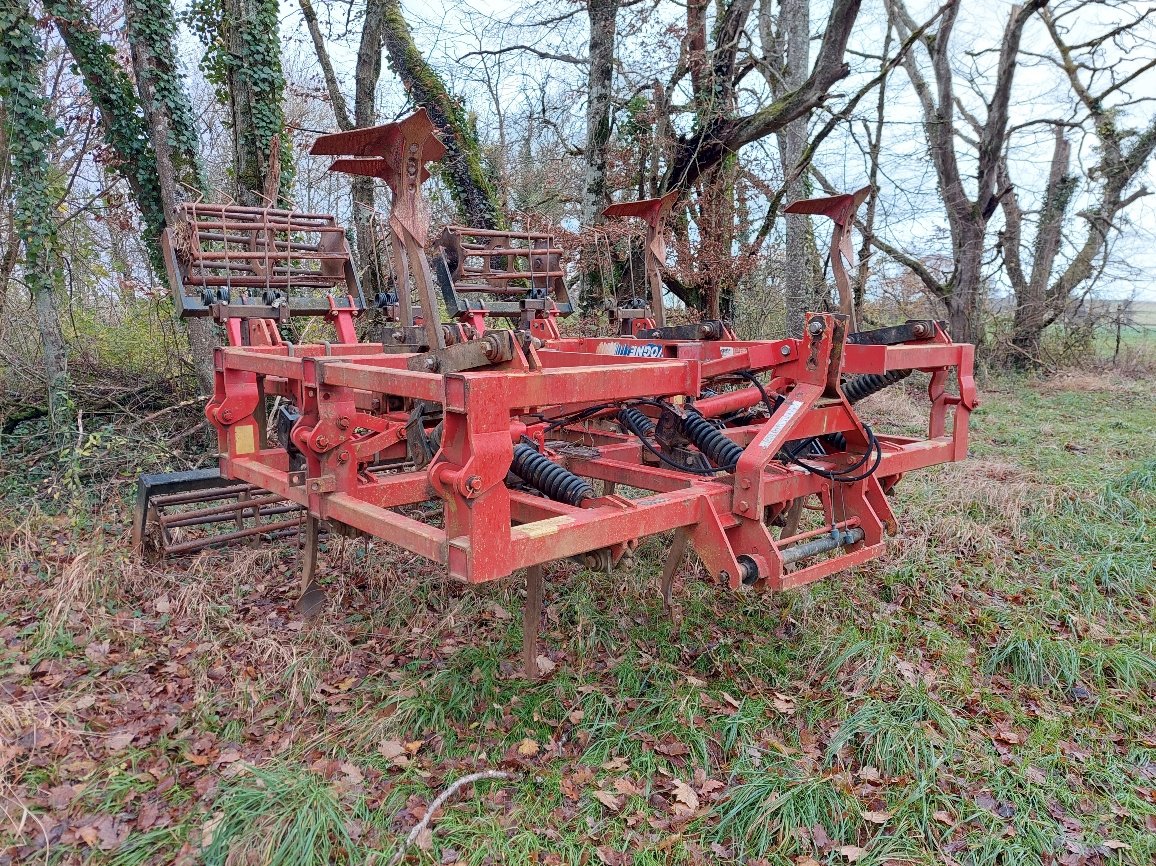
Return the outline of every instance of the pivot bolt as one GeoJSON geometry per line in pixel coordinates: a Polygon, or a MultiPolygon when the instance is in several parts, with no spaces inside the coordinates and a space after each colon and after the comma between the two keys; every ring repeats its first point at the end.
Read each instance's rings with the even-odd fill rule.
{"type": "Polygon", "coordinates": [[[392,338],[395,342],[400,343],[404,342],[405,336],[404,332],[400,330],[396,330],[391,333],[392,338]]]}
{"type": "Polygon", "coordinates": [[[221,414],[222,419],[226,422],[232,421],[234,414],[231,410],[225,409],[221,414]]]}
{"type": "Polygon", "coordinates": [[[748,502],[744,500],[745,501],[740,501],[739,506],[739,511],[744,513],[750,511],[750,506],[748,502]]]}
{"type": "Polygon", "coordinates": [[[730,577],[730,573],[726,570],[721,570],[719,573],[719,578],[720,582],[724,583],[729,583],[730,577]]]}
{"type": "Polygon", "coordinates": [[[423,362],[423,367],[429,372],[436,372],[440,366],[437,357],[427,357],[423,362]]]}
{"type": "Polygon", "coordinates": [[[791,350],[790,346],[784,344],[780,349],[780,353],[783,357],[787,357],[791,354],[791,350]]]}
{"type": "Polygon", "coordinates": [[[482,485],[482,479],[477,475],[472,475],[467,478],[466,485],[467,489],[475,492],[481,489],[482,485]]]}
{"type": "Polygon", "coordinates": [[[814,336],[822,334],[824,329],[824,325],[822,319],[813,319],[808,327],[808,332],[814,336]]]}
{"type": "Polygon", "coordinates": [[[350,422],[349,418],[346,416],[340,416],[337,421],[336,424],[337,427],[342,430],[348,429],[350,422]]]}
{"type": "Polygon", "coordinates": [[[316,446],[319,450],[323,450],[327,449],[329,444],[328,439],[324,436],[319,436],[316,440],[316,446]]]}
{"type": "Polygon", "coordinates": [[[348,451],[342,450],[338,456],[338,460],[340,463],[344,463],[348,462],[350,456],[348,451]]]}

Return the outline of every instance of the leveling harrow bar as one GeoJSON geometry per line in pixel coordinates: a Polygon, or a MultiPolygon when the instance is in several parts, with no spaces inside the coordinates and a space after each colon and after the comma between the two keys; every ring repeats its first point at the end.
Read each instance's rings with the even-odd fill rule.
{"type": "MultiPolygon", "coordinates": [[[[652,280],[652,306],[629,318],[618,337],[562,337],[555,320],[570,311],[569,301],[555,299],[562,269],[551,237],[526,235],[519,247],[511,235],[460,228],[443,237],[434,269],[426,259],[427,228],[419,196],[427,159],[441,156],[422,112],[398,124],[321,138],[323,153],[355,153],[334,168],[384,178],[396,195],[391,238],[403,279],[382,306],[388,318],[381,342],[292,345],[259,328],[217,351],[215,393],[205,412],[218,433],[220,476],[304,523],[302,606],[312,610],[323,596],[317,580],[317,535],[324,522],[381,539],[443,565],[454,578],[477,584],[527,570],[526,666],[534,674],[544,565],[566,557],[609,570],[649,535],[674,533],[660,587],[666,604],[686,549],[692,547],[710,575],[728,587],[778,590],[803,585],[878,557],[896,525],[887,497],[905,472],[966,457],[969,414],[976,405],[972,345],[953,343],[938,321],[917,321],[875,331],[849,333],[847,315],[812,313],[800,339],[742,341],[722,321],[666,326],[661,315],[661,286],[652,280]],[[914,372],[930,374],[927,436],[879,435],[860,419],[853,404],[914,372]],[[430,321],[438,289],[455,322],[430,321]],[[283,406],[275,439],[267,429],[270,399],[283,406]],[[490,328],[488,315],[515,321],[514,327],[490,328]]],[[[647,220],[653,259],[660,251],[653,225],[670,203],[659,199],[626,210],[647,220]]],[[[340,334],[360,310],[348,291],[348,305],[331,310],[340,334]]],[[[847,217],[848,202],[839,199],[811,210],[847,217]]],[[[227,322],[230,304],[203,304],[227,322]]],[[[285,279],[264,290],[288,291],[285,279]]],[[[290,256],[289,272],[302,267],[290,256]]]]}

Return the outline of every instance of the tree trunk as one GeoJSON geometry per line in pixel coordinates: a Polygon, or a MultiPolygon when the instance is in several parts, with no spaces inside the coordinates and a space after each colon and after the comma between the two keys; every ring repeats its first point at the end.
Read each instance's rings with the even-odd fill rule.
{"type": "Polygon", "coordinates": [[[73,415],[69,394],[67,345],[61,330],[58,302],[57,236],[52,194],[49,189],[49,154],[56,140],[56,132],[43,91],[44,54],[35,22],[26,4],[0,3],[0,99],[4,107],[4,132],[11,172],[14,234],[24,248],[23,280],[34,303],[44,365],[50,424],[59,435],[72,425],[73,415]]]}
{"type": "MultiPolygon", "coordinates": [[[[337,125],[340,130],[345,131],[353,128],[354,122],[350,116],[346,100],[341,92],[334,68],[322,34],[315,11],[310,0],[299,0],[299,4],[318,59],[337,125]]],[[[362,44],[364,45],[370,10],[366,8],[367,21],[363,23],[362,44]]]]}
{"type": "MultiPolygon", "coordinates": [[[[383,28],[385,7],[382,0],[368,0],[362,29],[355,74],[354,124],[358,127],[372,126],[377,122],[375,96],[381,73],[383,28]]],[[[371,178],[353,176],[351,183],[351,191],[353,203],[355,236],[366,293],[372,297],[385,290],[388,275],[381,270],[382,257],[378,255],[373,222],[376,206],[375,181],[371,178]]]]}
{"type": "MultiPolygon", "coordinates": [[[[178,207],[183,198],[179,183],[197,191],[202,188],[194,140],[187,133],[191,111],[174,65],[176,55],[172,41],[175,25],[168,3],[149,3],[147,9],[148,23],[141,22],[145,9],[138,6],[138,0],[125,0],[124,7],[134,73],[155,156],[162,203],[166,225],[174,226],[181,222],[178,207]],[[169,16],[167,21],[156,20],[162,18],[166,12],[169,16]]],[[[202,394],[211,395],[214,389],[214,350],[218,343],[212,322],[207,317],[184,320],[198,386],[202,394]]]]}
{"type": "MultiPolygon", "coordinates": [[[[1068,174],[1071,148],[1062,126],[1056,125],[1054,132],[1055,140],[1051,165],[1035,240],[1030,278],[1024,280],[1017,260],[1015,270],[1019,270],[1019,279],[1012,279],[1015,295],[1015,308],[1011,341],[1016,357],[1009,359],[1017,366],[1033,366],[1039,358],[1042,333],[1049,323],[1053,305],[1048,296],[1049,284],[1061,246],[1065,221],[1076,183],[1068,174]]],[[[1013,193],[1008,192],[1003,201],[1005,214],[1019,205],[1013,193]]],[[[1015,221],[1017,226],[1016,237],[1018,241],[1020,215],[1016,213],[1005,221],[1010,224],[1015,221]]],[[[1005,165],[1003,172],[1009,190],[1010,184],[1005,165]]],[[[1060,300],[1061,307],[1066,302],[1065,298],[1060,300]]]]}
{"type": "MultiPolygon", "coordinates": [[[[290,161],[289,143],[283,136],[282,96],[284,87],[278,30],[278,0],[224,0],[219,37],[224,47],[223,58],[233,138],[236,196],[239,203],[248,206],[259,206],[265,203],[263,194],[271,167],[269,157],[273,138],[282,136],[280,156],[282,165],[290,161]]],[[[290,173],[281,175],[287,181],[290,173]]]]}
{"type": "MultiPolygon", "coordinates": [[[[802,337],[806,313],[819,308],[824,293],[812,218],[805,215],[789,214],[785,216],[786,232],[783,267],[785,290],[787,335],[794,337],[802,337]]],[[[809,0],[781,0],[779,7],[777,38],[782,71],[775,86],[776,99],[799,88],[806,82],[810,68],[810,29],[809,0]]],[[[785,183],[784,201],[788,203],[811,196],[811,187],[805,170],[800,170],[799,163],[806,150],[811,110],[807,111],[781,128],[777,134],[781,168],[785,183]]]]}
{"type": "MultiPolygon", "coordinates": [[[[382,33],[384,5],[380,0],[368,0],[363,21],[355,72],[354,112],[351,116],[347,101],[341,91],[311,0],[298,0],[324,77],[338,129],[344,131],[376,125],[377,118],[375,97],[381,71],[382,33]]],[[[376,207],[375,183],[372,178],[352,176],[350,182],[353,207],[353,223],[360,282],[367,296],[373,297],[384,290],[387,280],[381,269],[373,224],[376,207]]]]}
{"type": "Polygon", "coordinates": [[[981,315],[984,305],[986,287],[982,274],[983,255],[986,230],[986,220],[978,220],[961,224],[952,280],[949,284],[950,294],[943,300],[948,311],[949,333],[955,342],[981,343],[983,335],[983,326],[981,315]]]}
{"type": "Polygon", "coordinates": [[[439,132],[448,153],[442,163],[442,176],[464,220],[475,228],[498,228],[505,222],[495,187],[484,165],[477,133],[461,102],[451,95],[442,79],[418,51],[402,12],[400,0],[381,0],[383,9],[383,37],[391,67],[403,82],[412,100],[427,111],[439,132]]]}
{"type": "Polygon", "coordinates": [[[609,202],[606,174],[608,149],[612,127],[612,85],[618,0],[591,0],[587,5],[590,28],[588,46],[589,63],[587,85],[585,168],[582,204],[582,224],[589,226],[601,222],[601,211],[609,202]]]}

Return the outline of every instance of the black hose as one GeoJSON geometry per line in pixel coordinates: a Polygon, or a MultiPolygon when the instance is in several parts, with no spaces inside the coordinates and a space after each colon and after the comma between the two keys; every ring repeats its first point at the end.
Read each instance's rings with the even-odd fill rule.
{"type": "Polygon", "coordinates": [[[592,485],[586,480],[564,468],[525,443],[515,444],[511,471],[520,478],[552,499],[579,507],[585,499],[595,497],[592,485]]]}

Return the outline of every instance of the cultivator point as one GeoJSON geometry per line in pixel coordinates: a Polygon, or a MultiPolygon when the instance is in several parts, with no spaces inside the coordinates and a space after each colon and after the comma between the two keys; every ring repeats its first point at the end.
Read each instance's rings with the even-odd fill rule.
{"type": "MultiPolygon", "coordinates": [[[[237,340],[216,352],[216,390],[205,412],[218,434],[221,479],[248,486],[249,510],[305,523],[303,597],[310,608],[320,602],[315,547],[319,522],[339,524],[441,563],[454,578],[477,584],[527,570],[526,664],[534,674],[542,566],[570,557],[596,568],[613,568],[650,534],[674,533],[660,586],[666,604],[685,550],[692,547],[710,576],[726,587],[780,590],[806,584],[878,557],[897,525],[887,498],[904,473],[966,456],[969,414],[976,405],[972,345],[953,343],[938,321],[918,321],[870,332],[850,333],[845,314],[811,313],[801,339],[739,341],[721,321],[668,326],[663,320],[660,283],[652,283],[647,322],[610,337],[562,337],[557,320],[570,312],[560,251],[549,235],[450,227],[439,242],[436,283],[452,322],[430,321],[439,303],[428,262],[420,190],[427,159],[441,157],[427,118],[324,138],[324,153],[353,154],[334,166],[403,183],[402,214],[390,222],[400,281],[387,304],[395,318],[380,341],[294,345],[283,339],[237,340]],[[863,422],[853,404],[915,371],[929,373],[927,432],[919,438],[882,435],[863,422]],[[269,434],[271,401],[291,408],[292,423],[276,439],[269,434]],[[492,328],[494,315],[513,326],[492,328]]],[[[660,278],[660,222],[669,200],[614,206],[647,221],[656,276],[660,278]]],[[[286,293],[286,280],[307,266],[291,255],[255,289],[286,293]]],[[[238,304],[230,301],[213,312],[226,321],[238,304]]],[[[347,284],[340,297],[359,297],[347,284]]],[[[217,505],[212,517],[233,514],[217,505]]]]}

